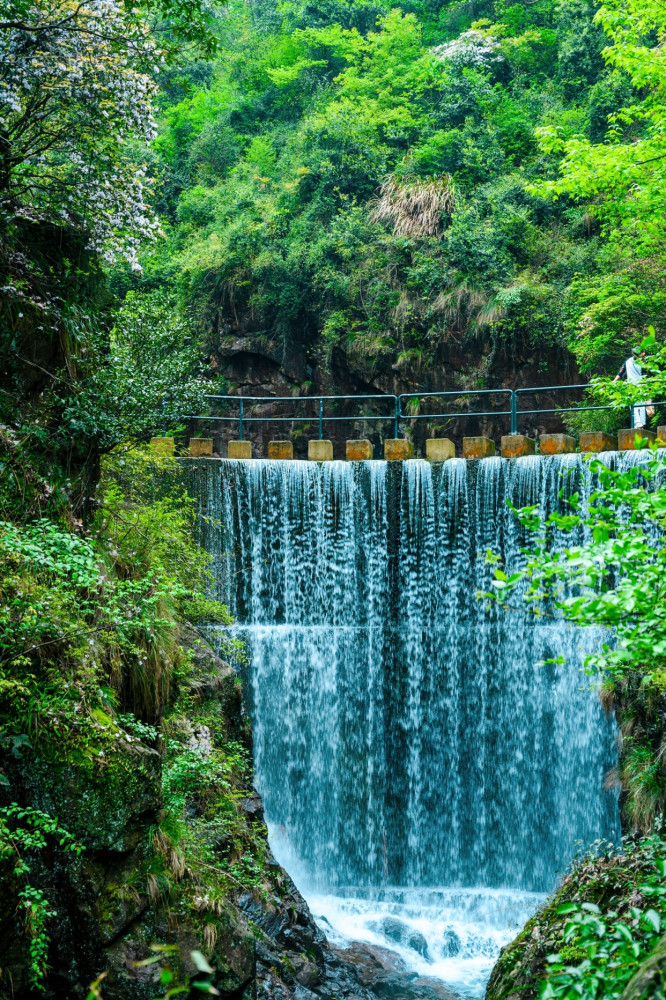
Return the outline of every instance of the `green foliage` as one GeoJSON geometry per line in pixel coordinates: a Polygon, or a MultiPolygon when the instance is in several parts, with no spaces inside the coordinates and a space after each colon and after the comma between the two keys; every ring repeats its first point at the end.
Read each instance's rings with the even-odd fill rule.
{"type": "MultiPolygon", "coordinates": [[[[650,324],[660,330],[660,318],[663,311],[663,216],[660,206],[666,160],[663,146],[666,111],[661,44],[666,26],[663,6],[641,0],[612,0],[599,6],[593,24],[604,31],[606,43],[602,56],[611,71],[595,82],[589,97],[589,133],[581,129],[572,134],[561,122],[546,123],[537,129],[540,149],[547,164],[546,176],[527,185],[530,192],[555,199],[572,198],[587,203],[589,213],[600,221],[605,241],[596,275],[579,276],[572,285],[571,347],[585,370],[611,369],[625,356],[631,340],[641,340],[650,324]]],[[[593,83],[590,74],[581,83],[593,83]]]]}
{"type": "Polygon", "coordinates": [[[663,926],[666,915],[666,861],[660,856],[655,868],[637,891],[653,904],[646,909],[632,904],[622,915],[615,910],[602,911],[598,904],[569,902],[558,905],[555,913],[567,916],[563,937],[564,947],[547,958],[550,965],[548,976],[541,985],[539,993],[540,1000],[573,1000],[578,997],[593,1000],[608,1000],[622,995],[625,987],[630,991],[627,995],[645,998],[663,996],[664,970],[657,967],[657,978],[645,975],[664,955],[663,926]],[[649,988],[641,991],[639,984],[649,988]]]}
{"type": "Polygon", "coordinates": [[[620,238],[624,233],[639,244],[642,252],[648,252],[662,241],[663,221],[658,206],[659,192],[663,189],[664,177],[663,128],[666,112],[663,96],[664,70],[658,44],[666,29],[666,18],[661,4],[650,0],[611,0],[600,7],[594,18],[611,40],[602,53],[619,78],[626,77],[640,98],[623,107],[615,107],[608,119],[608,142],[594,143],[581,135],[567,140],[552,125],[539,130],[543,153],[560,156],[559,177],[542,185],[541,190],[555,196],[571,193],[578,197],[593,198],[597,204],[595,209],[610,231],[620,238]]]}
{"type": "Polygon", "coordinates": [[[83,849],[65,829],[60,826],[57,820],[38,810],[13,804],[0,809],[0,868],[10,866],[12,880],[18,881],[20,888],[17,894],[19,903],[24,912],[25,932],[29,940],[29,983],[39,990],[45,989],[44,979],[46,975],[49,940],[47,922],[56,916],[43,889],[31,884],[32,864],[38,854],[47,848],[49,838],[55,838],[62,851],[80,854],[83,849]]]}
{"type": "MultiPolygon", "coordinates": [[[[64,774],[75,804],[70,819],[84,844],[98,821],[113,830],[123,812],[123,795],[132,797],[133,777],[147,759],[146,746],[162,754],[162,817],[137,854],[137,864],[117,888],[118,898],[146,893],[156,908],[168,903],[190,913],[208,950],[227,927],[229,894],[240,887],[263,891],[267,886],[265,832],[246,819],[240,804],[252,784],[249,753],[239,741],[236,720],[228,724],[225,706],[238,701],[237,683],[211,654],[199,678],[193,654],[181,647],[182,632],[189,618],[229,623],[227,608],[207,597],[209,558],[193,540],[194,506],[181,486],[177,461],[125,445],[105,458],[95,501],[96,512],[86,530],[80,523],[42,519],[0,523],[1,606],[0,629],[0,749],[9,765],[0,776],[0,788],[14,790],[18,779],[11,761],[17,756],[46,782],[55,801],[60,801],[64,774]],[[75,787],[85,788],[85,809],[73,794],[75,787]]],[[[0,873],[4,891],[17,901],[31,982],[37,990],[47,988],[50,923],[58,916],[44,877],[58,852],[79,854],[81,847],[57,820],[34,809],[12,805],[0,810],[0,873]]],[[[193,989],[168,947],[155,946],[166,996],[173,996],[193,989]]],[[[200,993],[210,993],[209,968],[195,984],[200,993]]],[[[157,795],[155,769],[143,776],[157,795]]],[[[91,986],[91,996],[103,996],[102,979],[91,986]]]]}
{"type": "Polygon", "coordinates": [[[586,658],[588,669],[618,675],[638,670],[649,684],[653,672],[663,670],[666,662],[666,610],[661,592],[666,571],[666,550],[661,539],[666,522],[666,490],[664,483],[666,460],[656,453],[643,465],[623,472],[612,469],[597,459],[589,462],[589,471],[596,483],[584,508],[577,493],[562,492],[566,513],[552,513],[544,522],[535,506],[514,510],[533,547],[522,567],[509,575],[497,567],[494,582],[497,599],[504,604],[518,589],[533,615],[546,615],[584,626],[599,625],[614,629],[616,641],[586,658]],[[579,544],[567,545],[569,536],[579,539],[584,528],[586,540],[579,544]]]}
{"type": "MultiPolygon", "coordinates": [[[[167,817],[161,829],[171,845],[187,856],[188,862],[206,880],[206,870],[215,872],[219,899],[235,887],[262,888],[265,882],[265,846],[262,836],[249,828],[239,811],[238,801],[246,795],[251,763],[246,748],[234,741],[224,742],[215,716],[202,711],[196,713],[194,728],[175,713],[167,718],[164,728],[175,737],[167,740],[164,792],[167,817]]],[[[216,911],[215,899],[201,899],[196,908],[214,915],[216,911]]]]}
{"type": "Polygon", "coordinates": [[[39,726],[38,717],[33,713],[42,693],[62,694],[73,706],[80,691],[73,690],[67,699],[69,668],[80,663],[83,669],[82,684],[91,684],[97,671],[118,683],[117,673],[128,672],[148,700],[145,708],[150,711],[150,703],[163,701],[163,662],[175,624],[174,607],[182,587],[157,567],[135,578],[123,579],[116,573],[112,540],[97,551],[90,540],[74,536],[72,532],[43,521],[23,527],[0,524],[0,557],[3,569],[2,591],[3,609],[0,621],[0,686],[4,710],[10,713],[12,704],[32,716],[32,729],[39,726]]]}
{"type": "Polygon", "coordinates": [[[182,299],[195,304],[212,350],[238,327],[270,342],[293,343],[294,329],[326,366],[335,347],[349,354],[355,365],[384,356],[427,369],[450,338],[486,340],[505,349],[568,342],[583,307],[564,293],[571,283],[597,272],[598,235],[581,225],[581,214],[526,193],[525,179],[538,176],[543,164],[533,133],[540,121],[576,131],[590,127],[581,89],[611,78],[600,55],[604,37],[590,4],[487,5],[490,18],[456,32],[450,5],[410,4],[367,21],[368,3],[285,4],[276,18],[256,4],[252,17],[240,2],[229,5],[229,29],[221,42],[225,57],[212,64],[210,80],[192,84],[185,97],[164,108],[157,146],[163,169],[164,209],[173,224],[166,246],[145,262],[154,282],[179,275],[182,299]],[[408,198],[444,174],[452,174],[455,204],[431,215],[414,210],[409,230],[395,223],[386,199],[408,198]]]}
{"type": "MultiPolygon", "coordinates": [[[[204,977],[193,981],[175,972],[172,967],[174,958],[180,958],[181,948],[177,945],[166,945],[154,944],[150,946],[153,956],[135,963],[136,968],[143,968],[160,963],[159,985],[165,989],[163,997],[154,1000],[170,1000],[174,997],[184,994],[192,996],[192,991],[196,991],[195,995],[203,994],[220,995],[218,991],[204,977]]],[[[214,971],[200,951],[195,950],[188,952],[199,973],[205,976],[211,975],[214,971]]],[[[86,1000],[103,1000],[102,985],[107,973],[103,973],[90,985],[86,1000]]]]}
{"type": "MultiPolygon", "coordinates": [[[[130,291],[115,316],[107,352],[104,339],[82,364],[82,377],[75,395],[58,397],[60,411],[59,434],[64,440],[73,438],[95,440],[102,450],[107,451],[121,442],[144,439],[152,434],[163,418],[177,424],[185,414],[203,412],[205,408],[202,358],[197,349],[192,320],[180,312],[173,296],[163,292],[139,293],[130,291]]],[[[215,391],[216,385],[212,381],[208,391],[215,391]]]]}
{"type": "Polygon", "coordinates": [[[188,43],[203,54],[211,57],[217,49],[218,40],[216,29],[216,19],[223,14],[224,2],[193,0],[143,0],[137,6],[142,13],[153,21],[153,32],[160,38],[162,50],[172,59],[177,58],[183,42],[188,43]]]}
{"type": "Polygon", "coordinates": [[[166,475],[175,462],[128,448],[109,458],[99,491],[97,514],[86,534],[44,519],[23,525],[4,522],[0,527],[0,559],[2,566],[0,629],[0,710],[7,733],[30,733],[32,740],[46,740],[55,752],[66,731],[84,750],[89,740],[94,744],[109,721],[108,712],[118,702],[140,717],[154,719],[166,703],[174,673],[184,661],[178,642],[178,624],[189,617],[228,622],[227,609],[206,597],[209,557],[193,542],[193,504],[176,484],[156,495],[156,474],[166,475]]]}

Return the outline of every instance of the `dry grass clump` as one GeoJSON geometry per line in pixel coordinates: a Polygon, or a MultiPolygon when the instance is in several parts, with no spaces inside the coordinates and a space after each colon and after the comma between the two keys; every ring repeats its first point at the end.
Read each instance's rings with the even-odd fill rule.
{"type": "Polygon", "coordinates": [[[482,287],[476,285],[470,281],[464,279],[447,291],[439,294],[431,305],[433,313],[443,315],[446,320],[458,327],[466,325],[485,310],[488,306],[490,298],[490,293],[482,287]]]}
{"type": "Polygon", "coordinates": [[[395,236],[417,236],[438,235],[443,230],[443,216],[451,216],[455,202],[455,193],[452,179],[449,174],[438,178],[420,179],[402,183],[394,177],[390,177],[382,184],[380,196],[371,214],[371,220],[392,224],[395,236]]]}

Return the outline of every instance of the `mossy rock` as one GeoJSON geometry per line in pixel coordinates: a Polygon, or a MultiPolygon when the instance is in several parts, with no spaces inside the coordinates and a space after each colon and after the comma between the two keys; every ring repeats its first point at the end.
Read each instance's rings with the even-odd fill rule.
{"type": "Polygon", "coordinates": [[[214,923],[217,936],[214,944],[206,944],[205,929],[210,920],[171,903],[168,908],[148,911],[134,923],[130,931],[111,944],[104,952],[109,972],[104,991],[105,1000],[151,1000],[158,995],[160,962],[143,966],[138,963],[155,955],[150,946],[158,943],[177,947],[165,955],[164,964],[168,964],[178,982],[186,982],[201,976],[191,952],[201,952],[214,970],[210,980],[223,998],[237,998],[255,977],[255,939],[250,927],[239,910],[230,902],[218,908],[214,923]]]}
{"type": "Polygon", "coordinates": [[[161,777],[162,773],[162,759],[158,751],[134,742],[129,749],[121,747],[99,762],[87,762],[85,766],[75,763],[51,763],[32,754],[24,754],[19,765],[23,785],[32,806],[60,819],[64,827],[89,850],[129,851],[136,847],[144,835],[146,825],[156,821],[162,807],[161,777]]]}

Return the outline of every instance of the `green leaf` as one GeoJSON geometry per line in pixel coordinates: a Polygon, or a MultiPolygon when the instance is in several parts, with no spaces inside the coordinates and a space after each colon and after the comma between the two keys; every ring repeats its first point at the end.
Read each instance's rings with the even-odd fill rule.
{"type": "Polygon", "coordinates": [[[200,972],[212,974],[214,970],[211,967],[203,954],[199,950],[194,950],[190,952],[192,960],[200,972]]]}
{"type": "Polygon", "coordinates": [[[579,909],[579,904],[571,902],[568,902],[561,904],[557,907],[555,912],[558,914],[564,914],[573,912],[577,912],[579,909]]]}

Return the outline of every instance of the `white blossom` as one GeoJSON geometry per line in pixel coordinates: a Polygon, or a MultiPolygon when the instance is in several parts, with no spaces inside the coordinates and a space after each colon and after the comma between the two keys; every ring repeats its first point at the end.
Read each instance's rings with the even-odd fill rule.
{"type": "Polygon", "coordinates": [[[486,68],[493,63],[499,61],[502,57],[498,51],[500,43],[499,39],[471,28],[452,41],[432,48],[431,52],[442,61],[451,63],[461,67],[486,68]]]}
{"type": "Polygon", "coordinates": [[[19,25],[0,29],[0,138],[0,211],[38,220],[62,220],[87,232],[90,246],[110,262],[122,255],[136,268],[140,243],[155,236],[159,226],[149,206],[150,182],[144,166],[136,163],[129,150],[151,141],[156,133],[152,104],[155,86],[148,72],[161,56],[144,23],[114,0],[32,0],[15,18],[19,25]]]}

